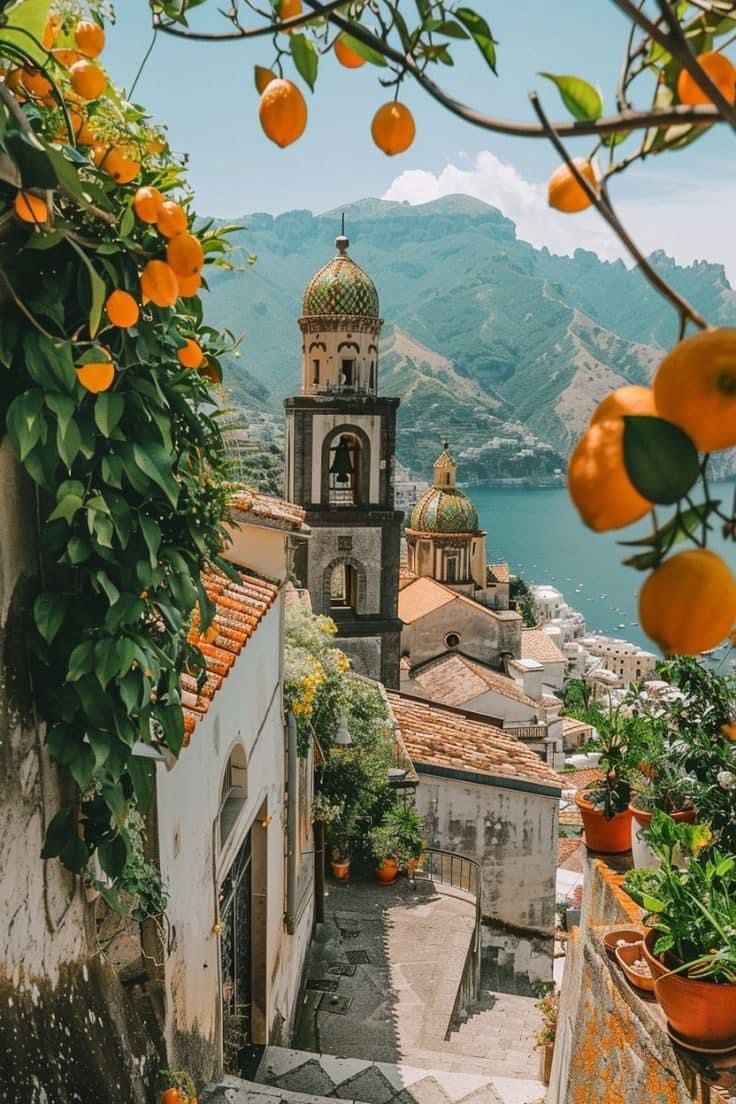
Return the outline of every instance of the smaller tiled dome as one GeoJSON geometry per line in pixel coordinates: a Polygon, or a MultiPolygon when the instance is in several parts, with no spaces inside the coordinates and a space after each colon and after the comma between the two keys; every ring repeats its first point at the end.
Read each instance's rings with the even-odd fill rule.
{"type": "Polygon", "coordinates": [[[304,293],[303,317],[316,316],[345,315],[379,318],[379,302],[377,290],[373,282],[360,266],[347,255],[348,239],[341,235],[336,241],[338,254],[311,278],[304,293]]]}
{"type": "Polygon", "coordinates": [[[410,515],[409,528],[415,531],[429,533],[444,534],[477,532],[480,528],[477,512],[471,500],[455,486],[444,489],[433,485],[418,500],[410,515]]]}

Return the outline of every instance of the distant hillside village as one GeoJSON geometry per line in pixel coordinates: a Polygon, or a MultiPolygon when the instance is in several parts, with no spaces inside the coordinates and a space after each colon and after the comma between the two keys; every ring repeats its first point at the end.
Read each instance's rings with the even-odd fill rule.
{"type": "MultiPolygon", "coordinates": [[[[349,255],[347,237],[339,236],[336,255],[310,279],[302,299],[300,389],[285,400],[285,440],[274,418],[262,413],[229,431],[234,468],[242,485],[233,492],[226,556],[232,573],[212,569],[200,582],[217,610],[211,628],[189,625],[189,640],[205,656],[204,676],[181,678],[185,733],[181,755],[141,748],[155,768],[140,869],[163,885],[163,904],[156,920],[121,919],[92,885],[82,890],[58,865],[39,862],[44,830],[63,802],[63,791],[28,719],[10,720],[6,750],[24,784],[4,791],[2,874],[13,916],[4,940],[7,975],[21,978],[6,1006],[13,1099],[87,1099],[85,1085],[111,1082],[125,1104],[145,1104],[160,1065],[188,1070],[198,1084],[251,1070],[252,1047],[267,1047],[261,1081],[298,1066],[296,1046],[308,1017],[324,1043],[353,999],[360,1009],[360,970],[371,956],[357,937],[368,926],[341,903],[339,879],[325,898],[325,857],[340,880],[352,861],[372,862],[389,883],[408,870],[412,886],[450,884],[471,904],[467,928],[442,920],[435,968],[458,961],[457,975],[434,985],[431,1058],[449,1061],[439,1085],[468,1061],[462,1026],[489,976],[508,994],[508,1020],[530,1015],[536,985],[552,981],[559,907],[582,876],[570,860],[582,837],[574,796],[596,761],[579,751],[592,735],[591,725],[563,714],[563,690],[573,676],[614,701],[629,684],[653,677],[656,657],[619,641],[586,635],[584,622],[552,587],[532,587],[523,617],[510,566],[490,555],[472,498],[458,485],[458,467],[449,443],[434,460],[431,482],[416,481],[396,461],[398,399],[381,394],[379,364],[380,311],[375,284],[349,255]],[[329,798],[348,764],[355,793],[329,798]],[[342,950],[328,977],[322,957],[328,944],[342,950]],[[313,705],[327,685],[332,695],[319,719],[313,705]],[[47,1040],[60,1030],[65,1038],[50,1061],[47,1040]],[[283,465],[285,493],[274,494],[283,465]]],[[[0,450],[2,511],[14,536],[3,562],[4,624],[36,534],[22,506],[27,489],[6,445],[0,450]]],[[[419,1075],[432,1062],[416,1040],[404,1047],[419,1075]]],[[[498,1079],[528,1078],[521,1063],[498,1079]]],[[[334,1055],[322,1055],[324,1071],[340,1066],[334,1055]]],[[[358,1088],[331,1094],[364,1099],[358,1088]]],[[[477,456],[464,455],[469,475],[477,456]]],[[[408,943],[424,943],[417,928],[408,943]]]]}

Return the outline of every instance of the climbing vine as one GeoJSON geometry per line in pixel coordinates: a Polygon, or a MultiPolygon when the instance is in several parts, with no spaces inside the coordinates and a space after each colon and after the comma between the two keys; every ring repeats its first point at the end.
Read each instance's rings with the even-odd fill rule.
{"type": "MultiPolygon", "coordinates": [[[[109,903],[118,907],[116,885],[129,890],[141,860],[137,814],[147,808],[154,786],[153,760],[136,754],[147,744],[178,755],[184,741],[179,675],[202,672],[202,656],[187,639],[193,614],[203,628],[214,612],[199,576],[208,561],[231,570],[221,559],[227,503],[225,452],[212,385],[220,379],[219,355],[233,342],[204,323],[198,291],[203,261],[220,262],[226,249],[226,228],[201,227],[191,234],[195,214],[180,164],[143,109],[122,99],[96,60],[104,40],[103,9],[73,1],[24,0],[3,6],[0,42],[0,297],[2,301],[0,427],[34,486],[39,539],[38,590],[27,620],[34,700],[46,725],[49,754],[76,782],[77,798],[58,812],[47,828],[43,858],[58,857],[68,869],[91,876],[109,903]]],[[[154,886],[149,907],[161,908],[154,886]]]]}

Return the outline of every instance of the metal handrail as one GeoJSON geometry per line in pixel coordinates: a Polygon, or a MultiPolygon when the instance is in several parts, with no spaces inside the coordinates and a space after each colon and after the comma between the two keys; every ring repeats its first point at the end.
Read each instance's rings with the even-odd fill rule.
{"type": "Polygon", "coordinates": [[[450,885],[475,897],[475,919],[473,939],[468,951],[446,1035],[447,1039],[457,1025],[458,1018],[468,1005],[478,1000],[480,996],[481,976],[482,874],[480,864],[466,856],[428,847],[423,852],[415,875],[440,884],[450,885]]]}

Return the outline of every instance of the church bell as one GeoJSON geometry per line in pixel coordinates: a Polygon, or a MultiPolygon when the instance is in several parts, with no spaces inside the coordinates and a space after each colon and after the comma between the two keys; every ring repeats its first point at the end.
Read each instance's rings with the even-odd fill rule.
{"type": "Polygon", "coordinates": [[[333,460],[329,470],[330,474],[334,476],[336,483],[349,483],[354,470],[350,454],[350,446],[346,437],[342,436],[336,448],[333,460]]]}

